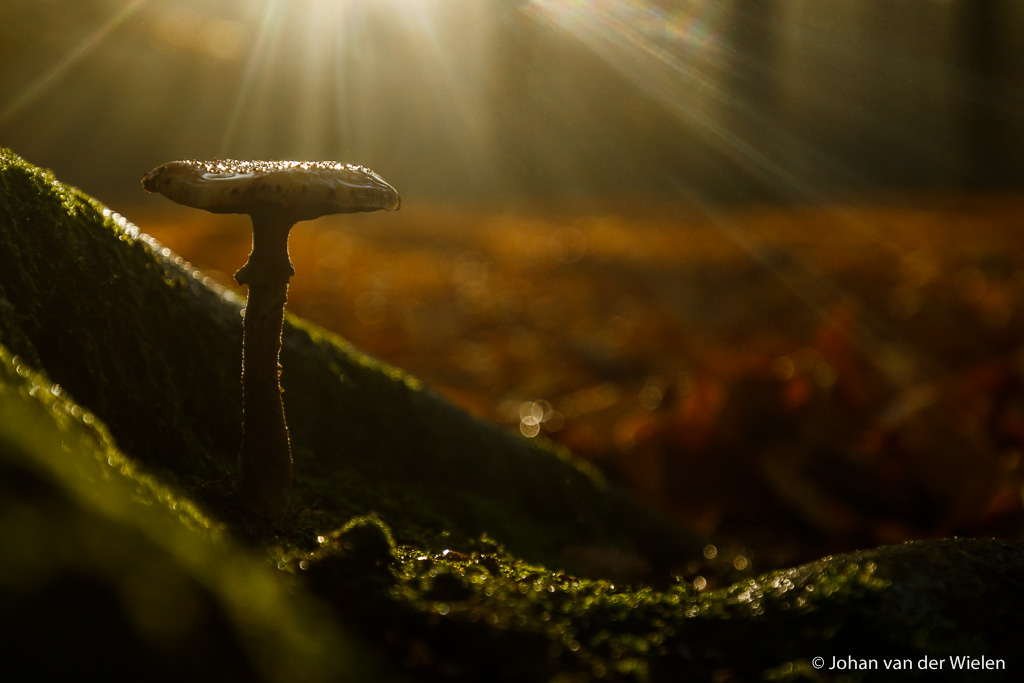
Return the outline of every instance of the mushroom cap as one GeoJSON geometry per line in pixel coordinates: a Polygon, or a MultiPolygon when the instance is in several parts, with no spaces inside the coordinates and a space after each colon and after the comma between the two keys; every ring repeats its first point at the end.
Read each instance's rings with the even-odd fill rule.
{"type": "Polygon", "coordinates": [[[400,209],[400,198],[396,190],[373,171],[363,166],[327,161],[295,161],[185,160],[165,163],[145,174],[141,181],[147,192],[158,192],[177,203],[217,213],[274,213],[283,215],[295,221],[307,220],[330,214],[400,209]]]}

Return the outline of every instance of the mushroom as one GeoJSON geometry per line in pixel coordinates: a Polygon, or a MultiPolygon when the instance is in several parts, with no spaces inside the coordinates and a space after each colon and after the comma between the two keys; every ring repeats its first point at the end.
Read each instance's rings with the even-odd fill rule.
{"type": "Polygon", "coordinates": [[[242,505],[262,520],[280,524],[287,506],[292,484],[292,461],[281,393],[279,355],[288,281],[294,273],[287,246],[289,232],[294,223],[330,214],[400,209],[399,193],[378,175],[364,166],[332,162],[191,160],[167,162],[142,176],[143,187],[149,192],[158,192],[177,203],[217,213],[242,213],[250,215],[253,229],[252,249],[247,262],[233,275],[239,284],[249,286],[243,328],[242,390],[243,404],[242,441],[237,470],[237,491],[242,505]]]}

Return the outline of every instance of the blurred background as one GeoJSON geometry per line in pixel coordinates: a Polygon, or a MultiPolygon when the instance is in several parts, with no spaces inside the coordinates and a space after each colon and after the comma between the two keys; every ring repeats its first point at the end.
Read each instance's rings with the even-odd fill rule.
{"type": "Polygon", "coordinates": [[[401,213],[322,219],[295,227],[290,309],[423,378],[465,408],[526,436],[566,445],[628,489],[688,526],[749,548],[764,563],[788,562],[862,545],[952,534],[1021,536],[1024,424],[1024,4],[1010,0],[736,0],[717,2],[646,0],[80,0],[6,0],[0,8],[0,143],[103,201],[228,287],[248,250],[247,219],[183,209],[141,190],[141,173],[175,158],[331,159],[370,165],[402,193],[401,213]]]}

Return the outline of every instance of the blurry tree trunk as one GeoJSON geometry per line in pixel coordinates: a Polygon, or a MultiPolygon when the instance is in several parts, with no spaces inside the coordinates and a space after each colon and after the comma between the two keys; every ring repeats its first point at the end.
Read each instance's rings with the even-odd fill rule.
{"type": "Polygon", "coordinates": [[[1000,27],[1006,13],[1005,0],[960,0],[956,22],[958,29],[956,48],[961,62],[961,95],[963,103],[962,127],[965,150],[963,175],[965,186],[979,188],[999,187],[1006,184],[1008,171],[1002,151],[1008,131],[1001,109],[1002,87],[1006,80],[1008,66],[1004,54],[1000,27]]]}
{"type": "Polygon", "coordinates": [[[760,0],[734,0],[728,40],[734,55],[727,77],[732,91],[736,98],[758,111],[768,112],[776,96],[777,64],[776,28],[773,23],[778,20],[777,3],[760,0]]]}
{"type": "MultiPolygon", "coordinates": [[[[779,86],[782,76],[779,71],[779,31],[778,23],[781,19],[780,3],[770,0],[733,0],[730,20],[727,25],[726,42],[731,56],[726,62],[722,81],[725,91],[725,102],[727,113],[723,120],[728,122],[729,132],[739,143],[760,154],[777,158],[776,152],[782,152],[775,140],[775,134],[779,129],[779,86]]],[[[763,179],[759,179],[751,190],[764,192],[763,179]]],[[[732,150],[742,155],[743,149],[732,150]]]]}

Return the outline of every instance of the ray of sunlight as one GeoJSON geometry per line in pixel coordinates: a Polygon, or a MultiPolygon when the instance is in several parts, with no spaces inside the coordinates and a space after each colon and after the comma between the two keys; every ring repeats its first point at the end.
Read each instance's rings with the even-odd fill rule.
{"type": "Polygon", "coordinates": [[[124,23],[151,1],[149,0],[132,0],[111,13],[108,19],[94,30],[85,38],[66,52],[50,67],[17,93],[12,96],[6,105],[0,111],[0,125],[20,112],[38,98],[57,85],[66,74],[113,34],[124,23]]]}

